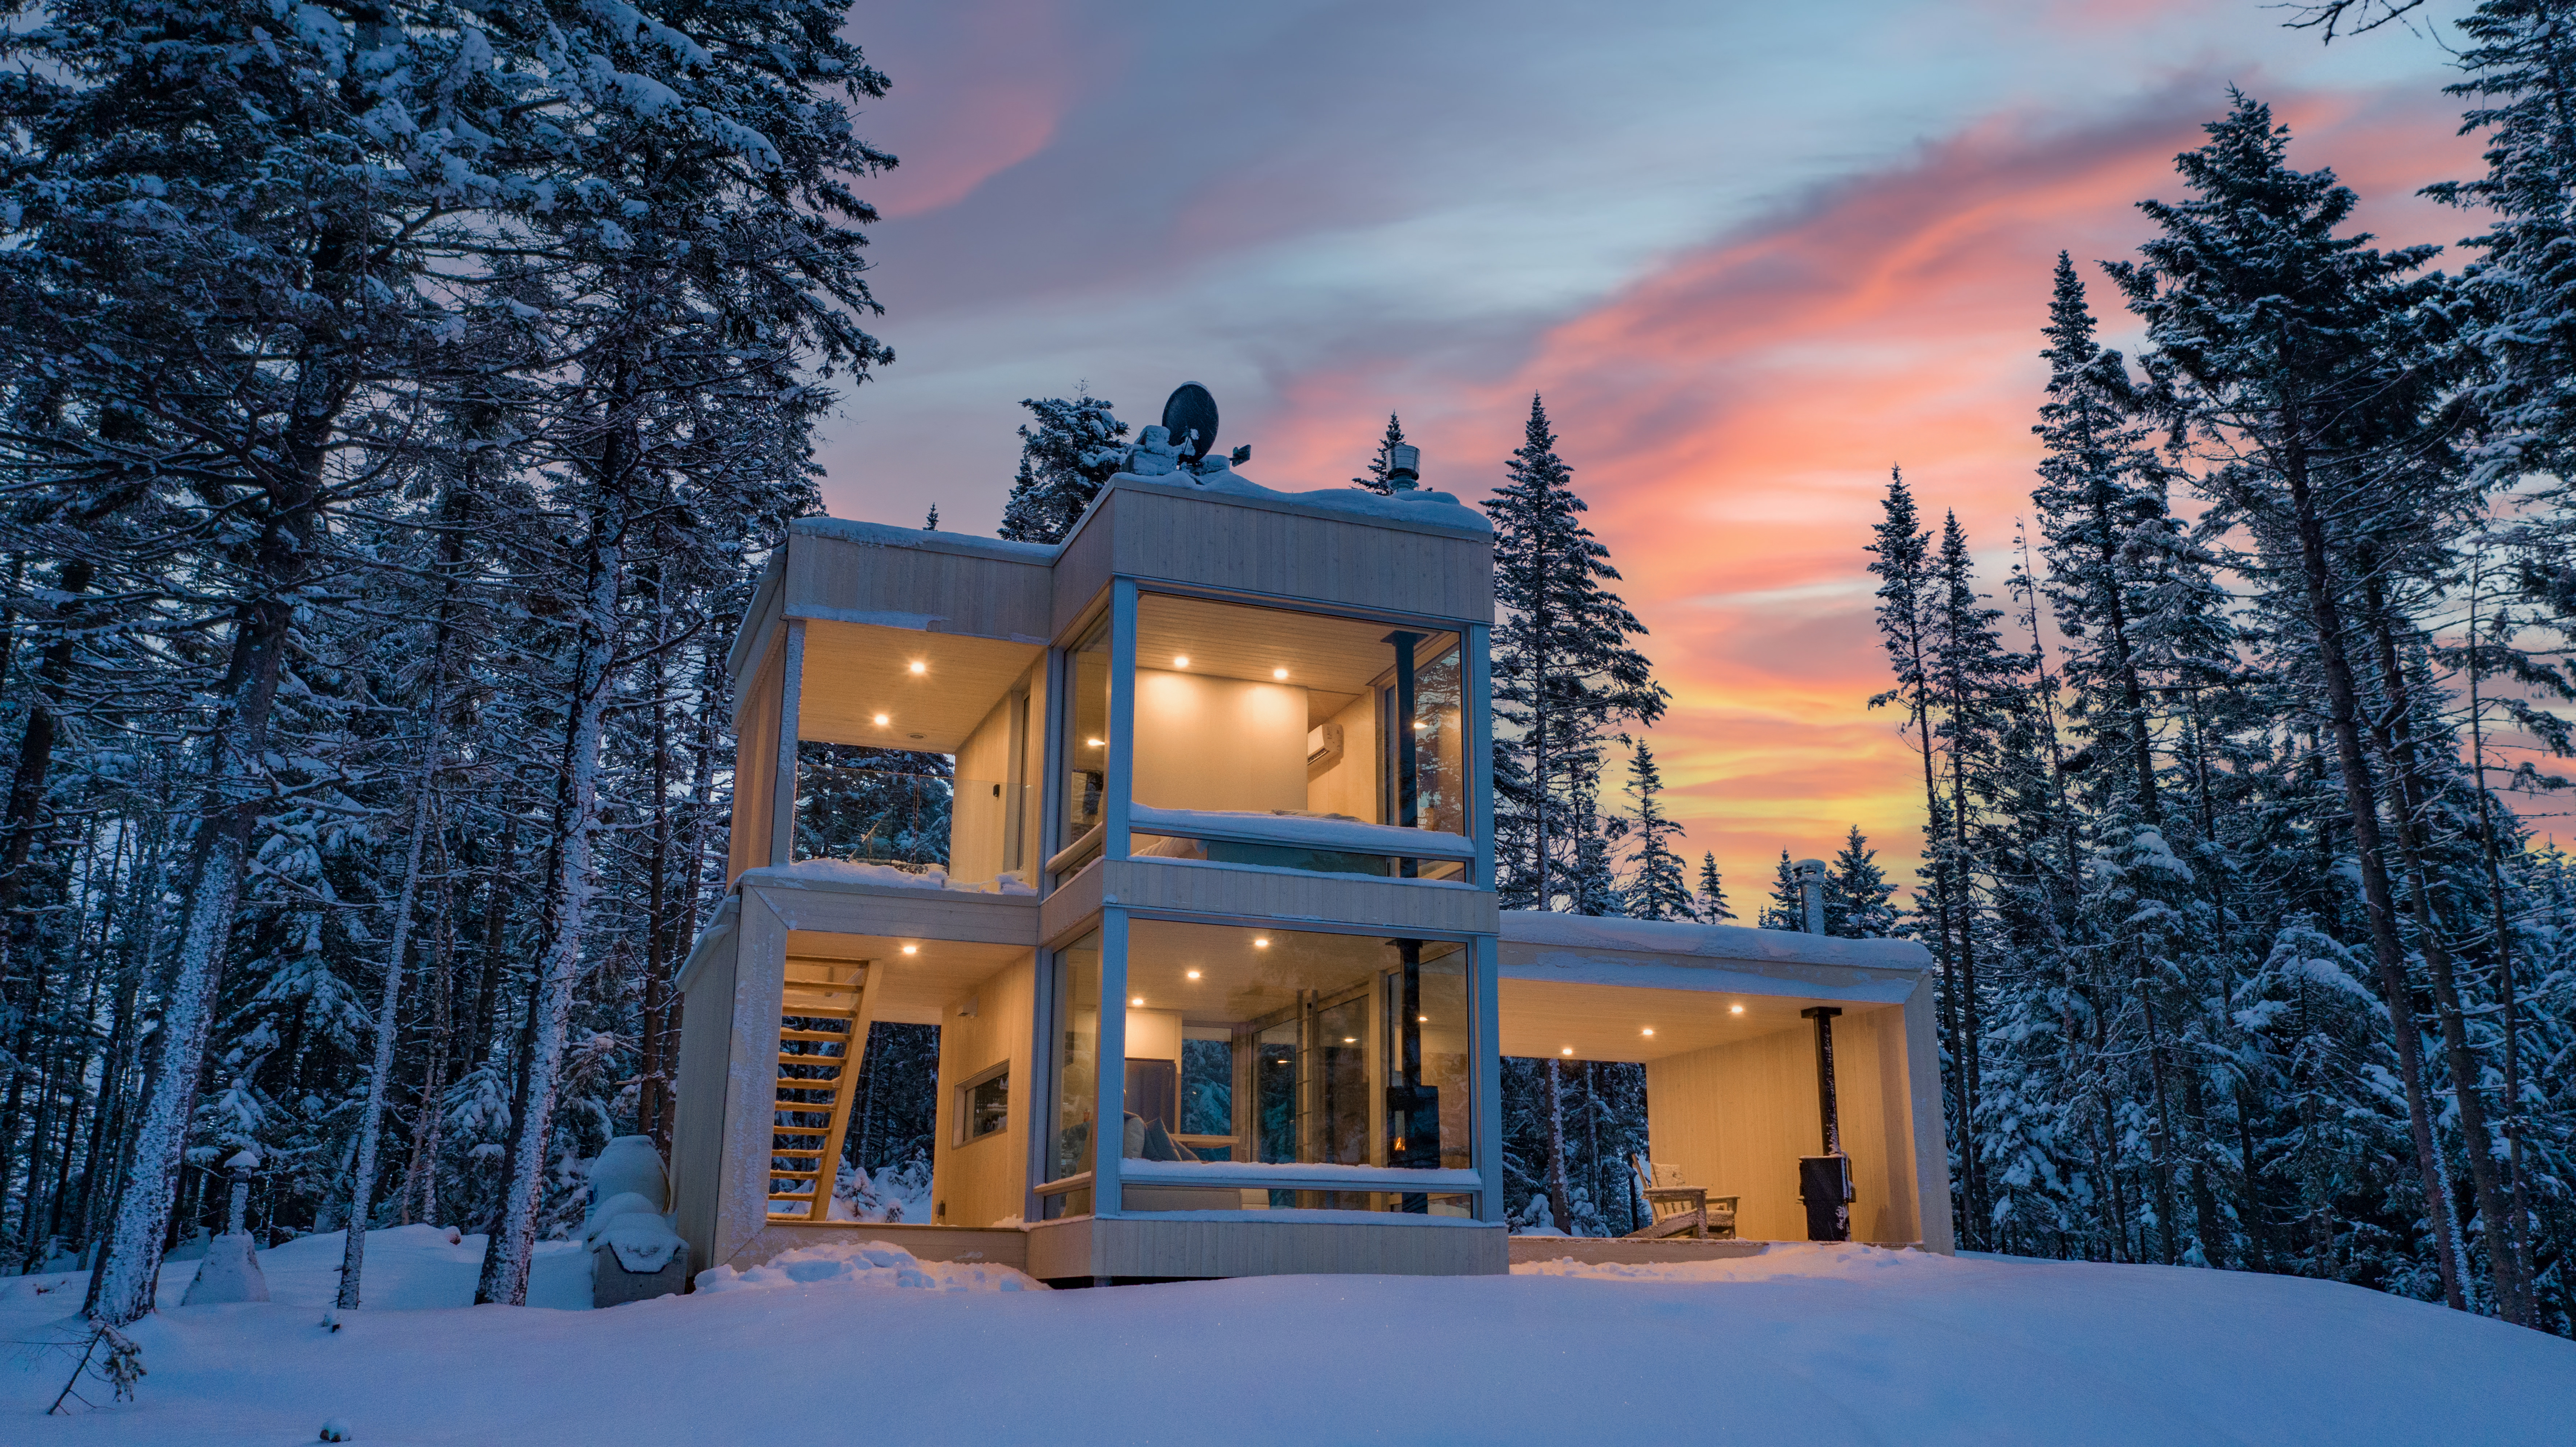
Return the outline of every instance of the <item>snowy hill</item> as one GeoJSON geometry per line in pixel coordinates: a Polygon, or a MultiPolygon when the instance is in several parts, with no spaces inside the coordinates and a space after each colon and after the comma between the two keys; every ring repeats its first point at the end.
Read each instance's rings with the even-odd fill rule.
{"type": "MultiPolygon", "coordinates": [[[[338,1237],[314,1237],[263,1255],[274,1304],[166,1309],[135,1329],[149,1371],[136,1402],[39,1422],[69,1363],[20,1347],[0,1372],[0,1441],[283,1446],[312,1440],[326,1417],[346,1420],[357,1443],[721,1444],[788,1440],[1178,1442],[1693,1442],[2408,1443],[2565,1440],[2567,1403],[2576,1399],[2576,1344],[2355,1288],[2279,1277],[1800,1246],[1689,1267],[1528,1267],[1507,1278],[1288,1277],[1067,1292],[1028,1291],[1016,1273],[827,1250],[729,1281],[726,1289],[592,1313],[435,1305],[469,1296],[478,1242],[415,1226],[370,1241],[369,1278],[388,1307],[350,1314],[338,1334],[319,1327],[338,1237]]],[[[0,1337],[29,1342],[78,1303],[80,1277],[0,1282],[0,1337]]],[[[540,1299],[577,1302],[582,1259],[561,1247],[539,1264],[540,1299]]],[[[178,1263],[162,1284],[173,1301],[193,1264],[178,1263]]]]}

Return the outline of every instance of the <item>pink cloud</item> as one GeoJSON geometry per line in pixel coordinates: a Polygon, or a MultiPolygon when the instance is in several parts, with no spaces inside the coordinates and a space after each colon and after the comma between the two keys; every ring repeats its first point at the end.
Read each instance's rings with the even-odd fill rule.
{"type": "MultiPolygon", "coordinates": [[[[1617,295],[1548,331],[1504,381],[1427,387],[1385,365],[1290,382],[1275,435],[1292,473],[1322,481],[1356,465],[1391,396],[1408,397],[1407,425],[1451,477],[1496,474],[1534,392],[1544,393],[1598,533],[1611,547],[1675,705],[1652,737],[1692,850],[1715,849],[1741,903],[1786,846],[1797,856],[1826,853],[1857,822],[1902,879],[1920,848],[1921,766],[1889,712],[1865,707],[1887,678],[1874,631],[1864,551],[1892,463],[1900,463],[1930,523],[1956,508],[1996,592],[2037,454],[2028,428],[2046,375],[2037,355],[2056,251],[2069,249],[2084,269],[2107,334],[2128,328],[2116,296],[2091,261],[2130,254],[2147,229],[2135,201],[2180,191],[2170,163],[2226,105],[2222,85],[2199,80],[2092,125],[2021,113],[1993,115],[1896,166],[1826,188],[1768,223],[1669,259],[1617,295]]],[[[2429,91],[2281,96],[2275,110],[2294,130],[2293,165],[2331,166],[2366,199],[2363,220],[2392,244],[2451,239],[2474,227],[2412,194],[2425,183],[2474,170],[2476,145],[2455,136],[2456,111],[2429,91]]]]}

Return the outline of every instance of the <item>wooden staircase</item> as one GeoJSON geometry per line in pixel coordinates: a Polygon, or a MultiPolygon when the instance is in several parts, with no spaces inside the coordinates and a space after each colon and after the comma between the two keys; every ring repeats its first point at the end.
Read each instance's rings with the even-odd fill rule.
{"type": "Polygon", "coordinates": [[[786,968],[779,1034],[768,1212],[772,1219],[826,1221],[849,1121],[868,1025],[867,962],[789,958],[786,968]]]}

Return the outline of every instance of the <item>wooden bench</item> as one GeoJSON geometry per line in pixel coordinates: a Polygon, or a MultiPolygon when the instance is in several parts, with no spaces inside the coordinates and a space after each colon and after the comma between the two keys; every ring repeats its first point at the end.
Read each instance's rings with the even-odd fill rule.
{"type": "Polygon", "coordinates": [[[1653,1165],[1641,1154],[1630,1157],[1638,1188],[1654,1219],[1629,1234],[1629,1239],[1661,1239],[1686,1233],[1695,1239],[1734,1239],[1739,1196],[1710,1197],[1704,1188],[1683,1185],[1679,1167],[1653,1165]]]}

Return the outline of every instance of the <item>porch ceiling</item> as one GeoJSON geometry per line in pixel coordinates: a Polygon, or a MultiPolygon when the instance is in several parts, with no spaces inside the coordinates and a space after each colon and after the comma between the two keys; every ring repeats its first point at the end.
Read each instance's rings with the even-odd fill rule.
{"type": "Polygon", "coordinates": [[[1031,954],[1027,946],[791,930],[786,954],[791,965],[800,960],[867,961],[871,963],[872,987],[881,991],[872,1007],[873,1018],[905,1024],[941,1024],[945,1008],[1007,966],[1031,954]],[[918,950],[913,956],[901,953],[907,944],[918,950]]]}
{"type": "Polygon", "coordinates": [[[1656,989],[1505,978],[1499,981],[1499,1036],[1502,1055],[1640,1063],[1718,1045],[1738,1043],[1781,1031],[1813,1029],[1799,1012],[1813,1004],[1839,1005],[1852,1016],[1897,1006],[1762,995],[1656,989]]]}
{"type": "Polygon", "coordinates": [[[1044,652],[1040,646],[967,635],[808,619],[798,732],[799,739],[953,754],[1044,652]],[[873,723],[880,712],[889,718],[886,726],[873,723]],[[923,674],[909,671],[915,661],[924,664],[923,674]]]}

